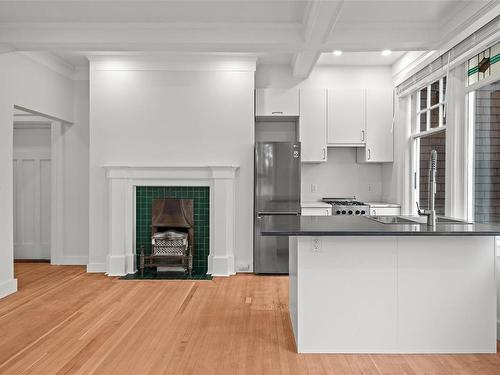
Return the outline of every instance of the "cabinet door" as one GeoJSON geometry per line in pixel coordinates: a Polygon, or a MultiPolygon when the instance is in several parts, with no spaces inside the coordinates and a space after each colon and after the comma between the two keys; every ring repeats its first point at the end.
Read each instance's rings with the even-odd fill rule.
{"type": "Polygon", "coordinates": [[[299,135],[302,153],[301,157],[301,162],[325,162],[327,159],[327,93],[326,89],[300,89],[300,107],[299,130],[299,135]]]}
{"type": "Polygon", "coordinates": [[[393,94],[392,89],[367,89],[366,94],[366,149],[358,149],[358,162],[393,162],[393,133],[392,129],[393,117],[393,94]]]}
{"type": "Polygon", "coordinates": [[[256,116],[276,117],[281,116],[299,116],[299,89],[256,89],[255,106],[256,116]]]}
{"type": "Polygon", "coordinates": [[[365,93],[365,89],[330,89],[328,92],[328,144],[340,146],[361,146],[365,144],[365,93]]]}
{"type": "Polygon", "coordinates": [[[332,214],[331,208],[322,208],[318,207],[318,208],[307,207],[301,209],[301,215],[304,216],[331,216],[332,214]]]}

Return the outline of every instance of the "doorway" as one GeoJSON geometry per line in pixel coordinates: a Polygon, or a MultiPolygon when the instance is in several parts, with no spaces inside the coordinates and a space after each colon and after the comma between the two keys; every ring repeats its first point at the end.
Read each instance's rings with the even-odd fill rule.
{"type": "Polygon", "coordinates": [[[58,263],[59,246],[62,229],[60,221],[62,196],[61,160],[62,155],[61,148],[62,123],[50,117],[21,107],[15,107],[13,119],[13,185],[14,241],[14,261],[19,262],[50,262],[54,265],[58,263]]]}

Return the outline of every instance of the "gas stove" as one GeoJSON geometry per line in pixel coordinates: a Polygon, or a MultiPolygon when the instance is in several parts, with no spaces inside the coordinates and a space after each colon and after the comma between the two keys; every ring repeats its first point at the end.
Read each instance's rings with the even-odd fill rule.
{"type": "Polygon", "coordinates": [[[355,197],[350,197],[346,198],[323,198],[322,201],[328,203],[332,205],[332,215],[352,215],[356,216],[367,215],[369,214],[369,206],[362,202],[355,200],[355,197]]]}

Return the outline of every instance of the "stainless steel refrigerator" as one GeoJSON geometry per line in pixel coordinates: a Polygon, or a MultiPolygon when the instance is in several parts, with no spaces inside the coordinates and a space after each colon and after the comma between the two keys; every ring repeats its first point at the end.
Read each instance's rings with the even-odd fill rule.
{"type": "Polygon", "coordinates": [[[278,142],[261,142],[255,144],[255,172],[254,179],[255,185],[254,196],[254,272],[262,274],[287,274],[289,269],[288,260],[289,243],[288,237],[276,236],[261,236],[259,231],[263,217],[268,217],[267,220],[273,220],[282,215],[300,215],[300,187],[301,183],[300,170],[300,143],[278,142]]]}

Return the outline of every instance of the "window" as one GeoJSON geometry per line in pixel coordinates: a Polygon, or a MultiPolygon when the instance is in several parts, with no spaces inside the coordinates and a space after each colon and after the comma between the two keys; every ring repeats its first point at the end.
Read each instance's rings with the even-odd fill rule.
{"type": "Polygon", "coordinates": [[[493,76],[499,72],[500,72],[500,43],[497,44],[483,51],[477,55],[469,59],[467,68],[468,70],[468,77],[467,82],[469,86],[491,76],[493,76]]]}
{"type": "Polygon", "coordinates": [[[422,132],[441,127],[446,125],[446,108],[445,104],[446,98],[446,77],[443,77],[418,91],[417,105],[417,121],[419,125],[419,131],[422,132]]]}
{"type": "Polygon", "coordinates": [[[437,150],[437,163],[435,208],[438,215],[445,215],[446,170],[446,76],[419,90],[413,97],[415,100],[415,120],[412,133],[414,164],[413,162],[414,194],[414,200],[418,203],[421,208],[429,208],[429,166],[430,154],[432,150],[437,150]]]}
{"type": "Polygon", "coordinates": [[[429,208],[429,202],[428,197],[429,191],[428,183],[429,179],[429,166],[430,154],[432,150],[437,150],[437,156],[436,190],[435,203],[435,210],[438,215],[445,215],[445,203],[446,157],[446,131],[441,131],[427,136],[421,137],[417,140],[418,144],[418,151],[419,157],[418,161],[419,187],[418,198],[419,206],[423,208],[429,208]]]}
{"type": "Polygon", "coordinates": [[[500,223],[500,80],[498,82],[485,86],[475,91],[473,143],[473,195],[474,193],[472,204],[474,221],[482,223],[500,223]]]}

